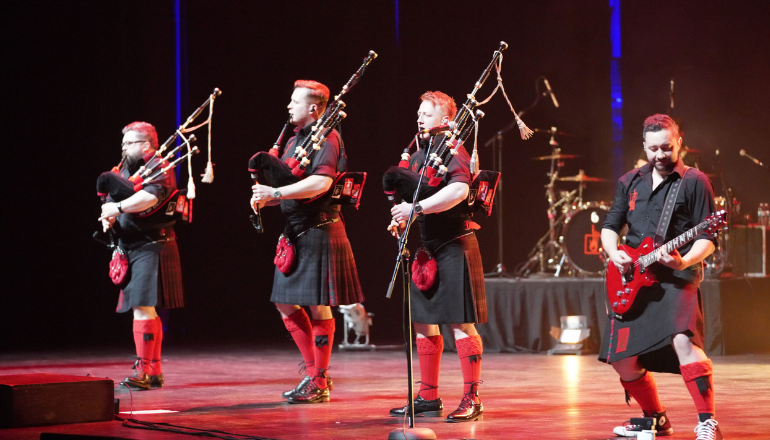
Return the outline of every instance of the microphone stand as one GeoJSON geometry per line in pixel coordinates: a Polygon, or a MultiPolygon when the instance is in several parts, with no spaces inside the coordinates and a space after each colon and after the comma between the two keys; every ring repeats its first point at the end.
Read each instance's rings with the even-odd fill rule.
{"type": "MultiPolygon", "coordinates": [[[[493,159],[493,169],[501,173],[496,192],[497,216],[498,248],[498,262],[494,271],[484,274],[484,278],[509,278],[512,276],[507,272],[503,262],[504,253],[503,232],[503,219],[504,215],[503,208],[503,187],[502,164],[503,135],[515,128],[519,128],[515,118],[511,123],[497,132],[494,137],[490,138],[484,145],[484,147],[492,147],[493,159]]],[[[536,98],[534,102],[524,109],[516,113],[519,118],[539,103],[541,96],[536,83],[536,98]]]]}
{"type": "Polygon", "coordinates": [[[411,303],[411,276],[409,264],[410,254],[406,248],[407,240],[414,214],[414,204],[418,202],[419,193],[425,174],[430,151],[431,142],[426,152],[424,162],[414,195],[412,205],[405,229],[399,240],[399,251],[395,267],[388,288],[386,298],[390,299],[400,267],[403,268],[404,297],[403,314],[403,329],[407,359],[408,381],[407,417],[409,424],[409,428],[403,429],[394,429],[388,436],[388,440],[413,439],[436,439],[434,431],[428,428],[415,428],[414,417],[413,376],[411,303]]]}

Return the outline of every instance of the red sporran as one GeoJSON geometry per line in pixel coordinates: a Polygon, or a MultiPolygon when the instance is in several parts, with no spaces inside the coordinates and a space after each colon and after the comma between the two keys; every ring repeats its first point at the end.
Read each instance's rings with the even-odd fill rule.
{"type": "Polygon", "coordinates": [[[113,253],[109,266],[109,275],[115,285],[118,285],[122,284],[127,274],[129,265],[128,262],[128,258],[124,250],[119,247],[116,247],[113,253]]]}
{"type": "Polygon", "coordinates": [[[276,250],[276,254],[274,258],[274,263],[281,273],[288,274],[294,269],[295,255],[294,246],[288,238],[283,233],[279,238],[278,244],[276,250]]]}
{"type": "Polygon", "coordinates": [[[422,245],[417,251],[412,266],[412,279],[417,287],[423,291],[427,291],[434,285],[437,274],[437,265],[436,261],[430,252],[422,245]]]}

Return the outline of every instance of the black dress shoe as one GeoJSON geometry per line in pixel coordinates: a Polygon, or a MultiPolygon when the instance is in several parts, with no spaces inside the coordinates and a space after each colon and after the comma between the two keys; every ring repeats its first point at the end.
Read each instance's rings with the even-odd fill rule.
{"type": "Polygon", "coordinates": [[[298,390],[295,394],[288,398],[288,403],[296,404],[329,402],[330,398],[329,387],[321,389],[317,386],[314,380],[310,380],[304,387],[298,390]]]}
{"type": "MultiPolygon", "coordinates": [[[[290,390],[283,392],[281,396],[285,399],[288,399],[306,386],[309,381],[312,380],[311,376],[306,375],[298,385],[294,388],[290,390]]],[[[334,389],[332,380],[328,375],[326,375],[328,389],[330,391],[334,389]]]]}
{"type": "Polygon", "coordinates": [[[163,387],[165,382],[164,376],[161,372],[161,374],[155,375],[151,375],[149,376],[151,384],[151,387],[155,388],[162,387],[163,387]]]}
{"type": "MultiPolygon", "coordinates": [[[[443,404],[440,397],[433,400],[426,400],[418,395],[414,400],[414,410],[415,416],[434,417],[439,417],[443,415],[443,404]]],[[[395,417],[403,417],[407,412],[407,404],[403,407],[390,409],[389,415],[395,417]]]]}
{"type": "Polygon", "coordinates": [[[286,391],[282,393],[282,397],[285,399],[289,399],[290,398],[297,393],[297,391],[304,388],[310,380],[312,380],[311,376],[307,375],[306,375],[296,387],[290,390],[286,391]]]}
{"type": "Polygon", "coordinates": [[[124,379],[121,383],[122,383],[132,388],[143,390],[147,390],[151,389],[151,380],[149,375],[144,372],[144,364],[141,359],[137,359],[137,360],[132,368],[134,369],[134,373],[130,376],[124,379]]]}
{"type": "Polygon", "coordinates": [[[480,420],[483,418],[483,405],[481,402],[477,403],[473,403],[473,397],[475,393],[467,393],[463,398],[458,408],[453,412],[447,416],[447,422],[464,422],[480,420]]]}

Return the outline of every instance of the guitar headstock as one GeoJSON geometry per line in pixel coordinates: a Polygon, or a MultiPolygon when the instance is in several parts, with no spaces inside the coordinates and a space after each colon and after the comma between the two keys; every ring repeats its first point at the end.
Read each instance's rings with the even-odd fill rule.
{"type": "Polygon", "coordinates": [[[727,224],[726,217],[726,210],[720,210],[706,218],[703,222],[707,224],[705,230],[710,234],[716,235],[723,226],[724,228],[727,224]]]}

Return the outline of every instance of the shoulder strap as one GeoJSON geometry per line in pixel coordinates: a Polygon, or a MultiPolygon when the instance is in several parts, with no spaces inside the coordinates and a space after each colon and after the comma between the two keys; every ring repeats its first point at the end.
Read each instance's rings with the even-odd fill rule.
{"type": "Polygon", "coordinates": [[[686,167],[682,175],[679,180],[674,181],[671,185],[668,195],[666,199],[662,213],[654,238],[654,247],[657,248],[664,244],[665,237],[671,218],[680,187],[685,175],[686,175],[690,168],[686,167]]]}

